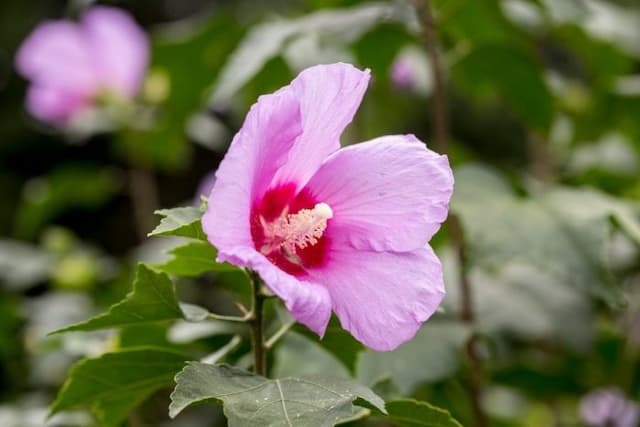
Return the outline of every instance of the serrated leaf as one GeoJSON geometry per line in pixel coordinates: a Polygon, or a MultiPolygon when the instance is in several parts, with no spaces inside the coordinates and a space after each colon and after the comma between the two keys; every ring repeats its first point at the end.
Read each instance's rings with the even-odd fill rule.
{"type": "Polygon", "coordinates": [[[178,302],[173,284],[166,274],[153,271],[143,264],[139,264],[137,269],[132,291],[121,301],[111,307],[107,312],[94,317],[86,321],[57,330],[51,333],[58,333],[72,331],[86,331],[135,325],[148,323],[186,318],[178,302]]]}
{"type": "Polygon", "coordinates": [[[411,394],[415,388],[423,383],[441,380],[452,374],[460,365],[460,350],[470,333],[470,328],[461,323],[450,321],[439,321],[433,320],[425,324],[413,339],[392,352],[376,352],[367,350],[359,354],[357,368],[357,378],[365,384],[371,385],[385,379],[390,378],[403,395],[411,394]]]}
{"type": "Polygon", "coordinates": [[[227,263],[216,263],[217,251],[209,242],[205,241],[195,240],[174,248],[168,252],[174,257],[162,264],[153,266],[163,272],[180,276],[184,276],[188,277],[197,276],[207,272],[226,272],[236,270],[237,268],[227,263]]]}
{"type": "Polygon", "coordinates": [[[202,230],[200,221],[203,213],[199,208],[193,207],[177,207],[179,208],[157,210],[155,214],[163,216],[160,223],[148,236],[175,236],[206,240],[206,236],[202,230]]]}
{"type": "Polygon", "coordinates": [[[425,402],[412,399],[399,399],[387,402],[386,407],[388,415],[383,418],[392,422],[396,425],[404,427],[463,427],[460,423],[454,419],[448,411],[425,402]]]}
{"type": "Polygon", "coordinates": [[[180,353],[154,348],[140,348],[113,353],[109,353],[93,359],[85,359],[79,362],[72,368],[68,378],[50,409],[51,414],[77,407],[89,407],[104,427],[118,427],[130,411],[157,390],[170,385],[174,376],[184,365],[186,357],[180,353]]]}
{"type": "Polygon", "coordinates": [[[171,396],[170,416],[174,417],[190,405],[212,400],[222,401],[230,427],[296,426],[301,425],[308,427],[325,427],[332,426],[339,422],[357,417],[364,410],[353,406],[353,401],[359,397],[381,411],[385,412],[383,400],[367,388],[351,380],[341,379],[332,379],[326,376],[313,376],[297,378],[268,379],[228,365],[214,365],[191,362],[176,377],[177,386],[171,396]]]}

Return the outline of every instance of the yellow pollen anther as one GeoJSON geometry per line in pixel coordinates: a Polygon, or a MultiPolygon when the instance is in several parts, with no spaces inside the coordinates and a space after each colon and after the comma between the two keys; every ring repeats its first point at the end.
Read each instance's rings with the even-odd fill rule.
{"type": "Polygon", "coordinates": [[[279,218],[271,223],[266,223],[262,219],[262,224],[265,231],[265,238],[267,245],[263,248],[263,252],[269,252],[277,248],[282,248],[286,252],[290,254],[294,254],[296,249],[315,245],[326,229],[327,225],[327,221],[333,217],[333,212],[330,206],[325,203],[318,203],[311,209],[303,209],[294,214],[289,214],[279,218]]]}

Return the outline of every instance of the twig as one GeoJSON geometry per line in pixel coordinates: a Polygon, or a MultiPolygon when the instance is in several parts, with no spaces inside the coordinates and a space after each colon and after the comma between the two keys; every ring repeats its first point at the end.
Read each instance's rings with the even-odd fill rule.
{"type": "Polygon", "coordinates": [[[251,320],[253,318],[252,317],[251,313],[248,313],[241,317],[242,316],[233,316],[221,315],[212,313],[208,313],[208,318],[211,320],[218,320],[234,322],[240,322],[245,323],[251,320]]]}
{"type": "MultiPolygon", "coordinates": [[[[475,322],[475,315],[473,307],[473,296],[468,274],[468,263],[465,243],[462,228],[459,220],[455,215],[451,215],[447,222],[449,234],[455,249],[459,265],[459,278],[461,298],[460,315],[461,320],[465,322],[473,329],[475,322]]],[[[465,346],[466,354],[469,365],[469,382],[471,403],[474,419],[474,425],[477,427],[484,427],[488,426],[488,422],[487,417],[482,407],[482,400],[484,385],[484,370],[482,358],[479,353],[478,348],[479,343],[477,334],[473,331],[465,346]]]]}
{"type": "Polygon", "coordinates": [[[129,184],[130,196],[136,224],[136,232],[140,241],[144,240],[149,232],[153,229],[154,223],[153,213],[158,208],[157,193],[157,188],[154,175],[150,170],[142,167],[131,166],[129,170],[129,184]]]}
{"type": "Polygon", "coordinates": [[[423,28],[423,42],[429,58],[434,82],[434,92],[432,98],[434,137],[435,147],[439,152],[443,153],[447,152],[449,137],[447,108],[442,61],[439,50],[439,42],[435,27],[435,22],[430,2],[430,0],[414,0],[415,5],[423,28]]]}
{"type": "Polygon", "coordinates": [[[289,322],[285,323],[266,341],[265,345],[266,349],[270,349],[276,344],[278,340],[282,338],[296,323],[294,320],[289,322]]]}
{"type": "MultiPolygon", "coordinates": [[[[423,28],[423,41],[430,61],[434,83],[434,92],[432,98],[433,107],[432,120],[434,128],[435,147],[442,153],[447,153],[448,149],[449,135],[447,108],[447,102],[444,83],[444,75],[440,53],[436,27],[430,0],[414,0],[423,28]]],[[[471,287],[468,275],[468,267],[465,243],[461,225],[457,217],[451,215],[446,225],[460,265],[460,275],[459,279],[461,298],[460,318],[473,328],[475,320],[471,287]]],[[[486,427],[488,423],[486,415],[482,408],[483,382],[483,370],[482,359],[477,351],[478,337],[474,332],[466,344],[466,353],[469,361],[470,373],[469,380],[471,403],[475,427],[486,427]]]]}

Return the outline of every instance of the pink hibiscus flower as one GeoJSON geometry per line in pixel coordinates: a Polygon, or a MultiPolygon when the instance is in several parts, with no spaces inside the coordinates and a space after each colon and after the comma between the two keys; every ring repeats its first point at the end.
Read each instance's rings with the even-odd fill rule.
{"type": "Polygon", "coordinates": [[[358,108],[369,81],[369,73],[345,64],[315,66],[304,71],[289,85],[272,94],[261,96],[249,112],[241,129],[236,135],[216,174],[216,179],[202,223],[209,240],[218,250],[218,260],[255,270],[273,293],[282,298],[294,318],[318,334],[323,335],[333,310],[346,330],[370,348],[382,351],[390,350],[413,337],[422,323],[434,313],[445,295],[441,263],[427,243],[446,218],[453,185],[453,177],[447,158],[431,151],[413,135],[386,136],[341,149],[339,138],[358,108]]]}
{"type": "Polygon", "coordinates": [[[26,101],[28,111],[41,120],[58,125],[67,123],[73,115],[95,103],[98,96],[106,92],[124,99],[130,99],[138,93],[148,66],[149,50],[148,41],[144,32],[127,13],[115,8],[95,5],[83,15],[80,23],[65,20],[49,21],[38,26],[27,38],[18,50],[16,64],[18,71],[31,82],[26,101]]]}

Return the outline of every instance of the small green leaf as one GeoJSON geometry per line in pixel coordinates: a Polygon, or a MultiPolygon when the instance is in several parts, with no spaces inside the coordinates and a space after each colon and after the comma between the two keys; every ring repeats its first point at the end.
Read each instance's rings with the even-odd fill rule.
{"type": "Polygon", "coordinates": [[[139,264],[137,270],[132,292],[128,294],[126,298],[111,307],[108,312],[101,314],[86,321],[57,330],[51,333],[58,333],[72,331],[88,331],[100,329],[113,328],[169,320],[186,318],[177,300],[173,284],[166,274],[153,271],[143,264],[139,264]]]}
{"type": "Polygon", "coordinates": [[[206,240],[206,236],[202,230],[200,222],[203,212],[199,208],[191,207],[177,207],[179,208],[157,210],[155,214],[163,216],[160,223],[148,236],[177,236],[197,239],[206,240]]]}
{"type": "Polygon", "coordinates": [[[104,427],[118,427],[130,411],[157,390],[170,385],[173,377],[184,365],[186,357],[179,353],[150,347],[105,354],[97,358],[82,360],[72,368],[68,378],[50,409],[52,415],[61,411],[78,407],[89,407],[104,427]]]}
{"type": "Polygon", "coordinates": [[[172,402],[169,409],[170,416],[174,417],[190,405],[212,400],[222,401],[230,427],[240,427],[284,426],[303,425],[308,427],[332,426],[341,421],[353,419],[364,414],[364,410],[353,406],[353,401],[359,398],[363,399],[375,408],[386,413],[383,400],[367,388],[351,380],[330,378],[326,376],[313,376],[296,378],[268,379],[228,365],[215,365],[191,362],[176,377],[177,386],[171,396],[172,402]]]}
{"type": "Polygon", "coordinates": [[[154,266],[163,272],[180,276],[197,276],[206,272],[221,272],[232,271],[237,268],[227,263],[220,263],[216,262],[217,250],[209,243],[205,241],[196,240],[190,241],[185,244],[174,248],[168,252],[174,257],[162,264],[154,266]]]}
{"type": "Polygon", "coordinates": [[[383,418],[399,426],[406,427],[463,427],[460,423],[454,419],[447,410],[434,406],[426,402],[409,399],[399,399],[387,402],[385,406],[389,414],[383,418]]]}

